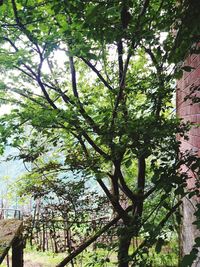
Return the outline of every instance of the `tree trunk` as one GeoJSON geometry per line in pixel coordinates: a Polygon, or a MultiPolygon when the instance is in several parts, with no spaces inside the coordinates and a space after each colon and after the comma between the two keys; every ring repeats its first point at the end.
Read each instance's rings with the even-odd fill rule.
{"type": "Polygon", "coordinates": [[[119,238],[119,242],[118,259],[118,267],[128,267],[129,265],[129,256],[128,254],[131,241],[131,235],[130,235],[128,230],[125,226],[120,232],[121,232],[119,238]]]}
{"type": "Polygon", "coordinates": [[[55,250],[54,253],[58,253],[58,246],[56,238],[56,231],[55,226],[53,220],[52,222],[52,228],[53,232],[52,239],[53,237],[54,246],[55,250]]]}
{"type": "Polygon", "coordinates": [[[49,251],[49,240],[48,227],[48,218],[46,218],[45,227],[46,243],[46,250],[49,251]]]}
{"type": "Polygon", "coordinates": [[[45,245],[46,241],[45,230],[44,218],[43,217],[42,228],[42,251],[45,252],[45,245]]]}

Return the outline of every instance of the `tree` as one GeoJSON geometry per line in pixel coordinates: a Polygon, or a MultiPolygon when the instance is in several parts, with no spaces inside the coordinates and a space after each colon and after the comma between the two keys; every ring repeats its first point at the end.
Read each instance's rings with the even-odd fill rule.
{"type": "MultiPolygon", "coordinates": [[[[184,136],[189,126],[176,119],[171,102],[175,91],[174,79],[182,74],[181,65],[177,65],[190,50],[194,51],[193,43],[199,38],[199,26],[195,23],[199,15],[199,1],[184,1],[180,4],[173,0],[165,1],[159,0],[132,1],[128,0],[120,1],[40,1],[11,0],[1,6],[1,48],[0,59],[2,72],[1,93],[2,103],[10,103],[15,105],[15,109],[1,119],[1,143],[10,142],[21,150],[19,157],[35,163],[43,153],[51,153],[53,146],[58,146],[64,158],[63,166],[69,166],[72,171],[81,171],[86,176],[93,176],[97,181],[109,200],[118,219],[121,218],[122,223],[118,230],[119,241],[118,256],[119,267],[126,267],[131,263],[135,266],[144,266],[144,259],[140,256],[147,253],[149,247],[156,243],[165,226],[170,227],[169,219],[171,215],[177,212],[183,196],[188,193],[185,189],[188,174],[178,172],[183,163],[192,168],[193,172],[197,171],[197,159],[192,155],[187,156],[180,152],[180,143],[176,138],[177,134],[184,136]],[[133,254],[129,256],[129,248],[132,238],[140,235],[143,229],[145,233],[143,242],[133,254]],[[165,213],[156,226],[152,215],[164,210],[165,213]],[[126,198],[129,207],[124,209],[122,195],[126,198]],[[154,198],[158,200],[150,205],[151,209],[147,208],[154,198]],[[42,136],[43,145],[37,136],[42,136]],[[151,225],[150,229],[146,226],[151,225]]],[[[59,266],[67,264],[65,259],[59,266]]]]}

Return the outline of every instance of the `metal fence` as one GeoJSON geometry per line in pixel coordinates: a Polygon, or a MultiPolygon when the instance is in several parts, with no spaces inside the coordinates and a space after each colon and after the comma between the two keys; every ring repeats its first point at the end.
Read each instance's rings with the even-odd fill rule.
{"type": "Polygon", "coordinates": [[[0,220],[5,219],[16,219],[21,220],[22,218],[22,214],[20,210],[18,209],[4,208],[0,208],[0,220]]]}

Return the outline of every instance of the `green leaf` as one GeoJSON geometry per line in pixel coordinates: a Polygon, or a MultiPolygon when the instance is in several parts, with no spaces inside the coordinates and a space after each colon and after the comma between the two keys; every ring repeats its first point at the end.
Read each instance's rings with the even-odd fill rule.
{"type": "Polygon", "coordinates": [[[200,237],[197,237],[195,240],[195,245],[199,247],[200,247],[200,237]]]}
{"type": "Polygon", "coordinates": [[[175,71],[174,78],[179,79],[181,79],[183,75],[183,70],[180,70],[176,72],[175,71]]]}
{"type": "Polygon", "coordinates": [[[180,267],[190,267],[193,263],[196,258],[196,255],[192,254],[188,255],[185,255],[180,265],[180,267]]]}
{"type": "Polygon", "coordinates": [[[189,66],[185,66],[181,68],[183,70],[187,72],[189,72],[195,69],[194,67],[189,66]]]}

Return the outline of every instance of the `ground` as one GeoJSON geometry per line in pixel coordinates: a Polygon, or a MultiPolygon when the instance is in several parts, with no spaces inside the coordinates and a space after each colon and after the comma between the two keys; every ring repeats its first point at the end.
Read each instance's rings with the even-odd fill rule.
{"type": "MultiPolygon", "coordinates": [[[[33,251],[27,250],[25,248],[24,259],[24,267],[55,267],[57,263],[58,263],[62,260],[64,256],[59,255],[55,255],[51,253],[45,253],[33,251]]],[[[6,258],[1,266],[2,267],[7,267],[7,262],[6,258]]],[[[9,251],[9,266],[11,266],[11,254],[9,251]]]]}

